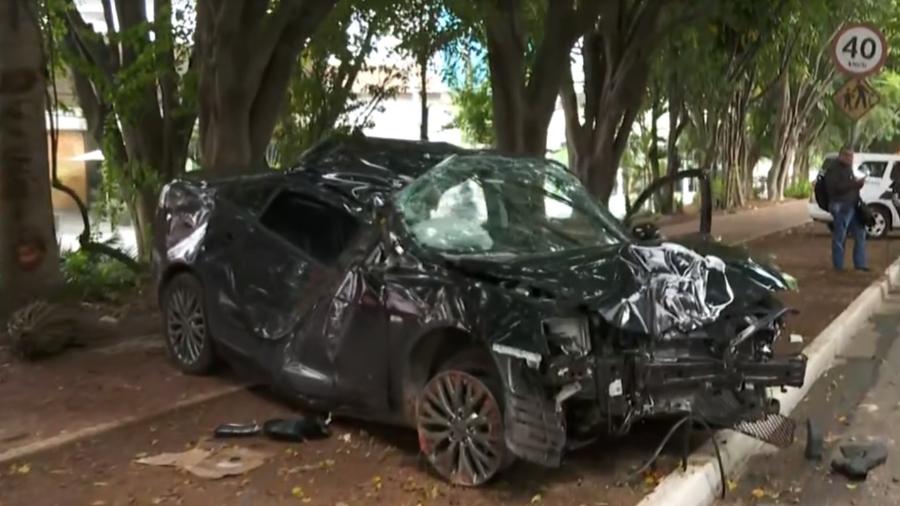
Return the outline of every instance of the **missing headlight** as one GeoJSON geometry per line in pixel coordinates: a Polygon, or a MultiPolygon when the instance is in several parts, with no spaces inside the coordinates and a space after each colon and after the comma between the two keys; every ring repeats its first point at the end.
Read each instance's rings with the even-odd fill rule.
{"type": "Polygon", "coordinates": [[[586,353],[590,351],[591,347],[588,320],[585,318],[548,318],[543,321],[543,330],[544,334],[549,340],[558,345],[565,353],[586,353]]]}

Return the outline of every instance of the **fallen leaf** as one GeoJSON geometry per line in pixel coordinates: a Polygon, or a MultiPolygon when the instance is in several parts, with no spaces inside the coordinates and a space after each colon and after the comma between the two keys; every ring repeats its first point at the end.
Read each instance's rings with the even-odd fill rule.
{"type": "Polygon", "coordinates": [[[847,489],[851,490],[855,490],[858,486],[857,484],[853,483],[847,483],[846,486],[847,489]]]}
{"type": "Polygon", "coordinates": [[[107,482],[99,481],[95,481],[97,482],[93,482],[93,486],[98,487],[104,487],[108,485],[108,483],[107,482]]]}
{"type": "Polygon", "coordinates": [[[30,464],[22,464],[17,467],[14,463],[11,468],[13,474],[17,474],[24,475],[30,473],[31,469],[30,464]]]}
{"type": "Polygon", "coordinates": [[[304,496],[304,492],[301,486],[294,486],[291,491],[291,495],[298,498],[303,498],[304,496]]]}
{"type": "Polygon", "coordinates": [[[751,491],[751,495],[756,499],[760,499],[766,496],[766,492],[762,489],[760,488],[756,488],[751,491]]]}
{"type": "Polygon", "coordinates": [[[727,480],[727,489],[730,491],[732,491],[736,489],[738,485],[737,484],[734,480],[729,480],[731,479],[727,480]]]}
{"type": "Polygon", "coordinates": [[[539,493],[533,496],[530,501],[530,504],[534,504],[541,503],[542,501],[542,495],[539,493]]]}

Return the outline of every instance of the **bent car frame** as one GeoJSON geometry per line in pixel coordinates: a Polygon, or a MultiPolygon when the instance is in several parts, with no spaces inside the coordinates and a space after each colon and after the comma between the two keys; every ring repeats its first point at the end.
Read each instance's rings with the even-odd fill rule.
{"type": "Polygon", "coordinates": [[[780,356],[772,352],[789,312],[772,294],[791,287],[792,278],[735,250],[703,241],[690,247],[672,242],[635,240],[605,208],[592,200],[576,178],[556,162],[461,150],[451,145],[339,136],[310,149],[293,170],[214,181],[177,180],[165,186],[160,199],[153,256],[169,351],[176,365],[188,373],[207,373],[220,358],[256,374],[266,383],[313,409],[416,428],[421,451],[442,478],[467,487],[485,483],[517,458],[547,466],[559,466],[566,448],[602,433],[624,434],[640,419],[689,413],[711,426],[729,427],[771,419],[780,407],[768,394],[769,387],[802,386],[807,361],[803,355],[780,356]]]}

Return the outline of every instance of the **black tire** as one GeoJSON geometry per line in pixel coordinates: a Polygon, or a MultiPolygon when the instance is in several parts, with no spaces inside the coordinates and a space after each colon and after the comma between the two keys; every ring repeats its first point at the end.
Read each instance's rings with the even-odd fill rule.
{"type": "Polygon", "coordinates": [[[217,362],[212,338],[208,330],[204,291],[201,283],[193,274],[182,273],[173,277],[165,286],[162,298],[162,305],[166,342],[170,358],[181,371],[194,375],[204,375],[213,371],[217,362]]]}
{"type": "Polygon", "coordinates": [[[503,398],[500,380],[490,356],[478,349],[469,349],[455,355],[444,363],[420,391],[416,415],[416,427],[418,432],[420,450],[433,472],[446,481],[458,486],[475,487],[484,485],[515,462],[505,443],[503,398]]]}
{"type": "Polygon", "coordinates": [[[869,206],[869,209],[872,214],[875,221],[874,225],[870,227],[866,227],[867,236],[874,239],[880,239],[887,236],[890,230],[891,218],[890,213],[880,206],[869,206]]]}

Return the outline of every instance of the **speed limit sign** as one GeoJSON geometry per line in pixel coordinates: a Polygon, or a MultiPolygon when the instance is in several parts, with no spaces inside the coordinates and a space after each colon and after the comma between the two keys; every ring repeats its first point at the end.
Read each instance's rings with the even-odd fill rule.
{"type": "Polygon", "coordinates": [[[873,25],[862,23],[845,25],[834,37],[832,41],[832,56],[837,67],[842,73],[858,76],[866,76],[876,73],[884,66],[887,55],[887,46],[885,38],[881,31],[873,25]]]}

